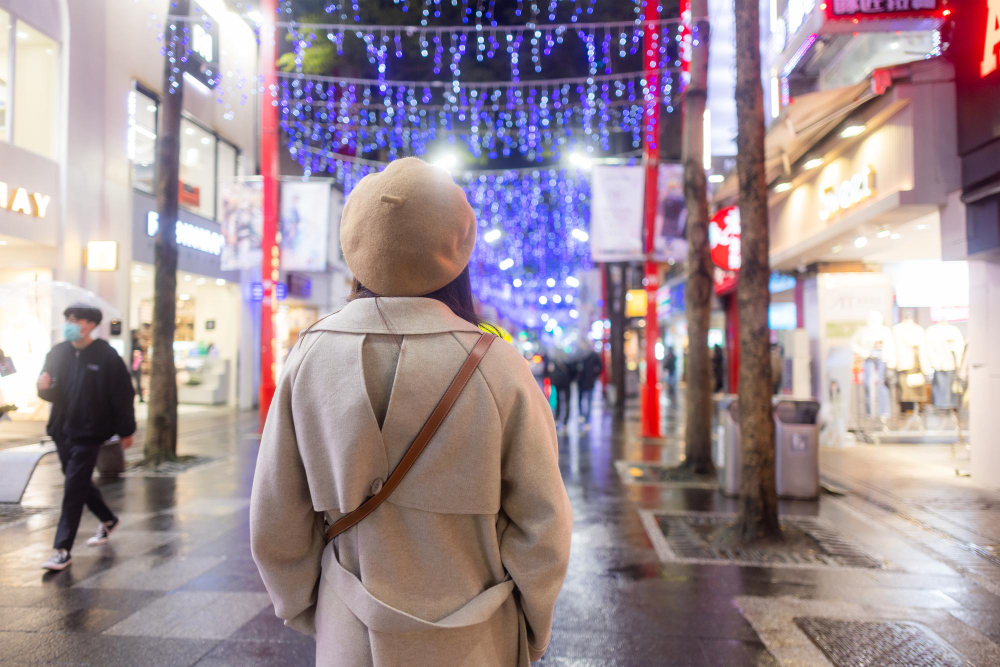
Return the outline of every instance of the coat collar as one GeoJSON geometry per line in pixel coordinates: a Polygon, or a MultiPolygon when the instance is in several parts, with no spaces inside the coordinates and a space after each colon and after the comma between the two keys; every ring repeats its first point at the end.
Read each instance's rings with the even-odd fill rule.
{"type": "Polygon", "coordinates": [[[421,297],[379,297],[358,299],[347,304],[343,309],[322,319],[314,325],[313,330],[355,333],[407,335],[412,334],[430,334],[457,331],[480,332],[479,328],[454,314],[448,306],[436,299],[421,297]]]}

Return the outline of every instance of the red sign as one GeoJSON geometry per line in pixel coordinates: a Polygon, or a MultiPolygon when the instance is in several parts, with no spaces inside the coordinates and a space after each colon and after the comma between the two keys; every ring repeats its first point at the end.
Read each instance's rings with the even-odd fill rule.
{"type": "Polygon", "coordinates": [[[727,271],[738,271],[741,265],[741,253],[740,234],[741,230],[740,213],[737,206],[731,206],[719,210],[712,218],[709,225],[709,240],[711,257],[716,266],[727,271]]]}
{"type": "Polygon", "coordinates": [[[1000,68],[1000,0],[987,0],[987,18],[985,26],[984,51],[980,67],[980,77],[984,78],[1000,68]]]}
{"type": "Polygon", "coordinates": [[[826,0],[824,3],[828,19],[835,20],[858,20],[914,18],[921,18],[941,16],[947,4],[947,0],[826,0]]]}

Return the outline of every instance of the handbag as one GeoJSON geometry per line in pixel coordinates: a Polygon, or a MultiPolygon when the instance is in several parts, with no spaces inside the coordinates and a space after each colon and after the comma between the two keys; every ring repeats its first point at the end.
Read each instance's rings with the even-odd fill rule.
{"type": "Polygon", "coordinates": [[[490,333],[483,333],[469,354],[466,360],[402,458],[378,492],[370,497],[354,510],[338,520],[327,530],[327,541],[332,540],[340,534],[357,524],[384,502],[402,480],[415,462],[448,414],[491,345],[497,337],[490,333]]]}

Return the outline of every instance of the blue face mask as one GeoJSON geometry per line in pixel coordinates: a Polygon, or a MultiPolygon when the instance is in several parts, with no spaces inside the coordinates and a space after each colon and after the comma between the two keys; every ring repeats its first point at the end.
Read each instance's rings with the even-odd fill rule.
{"type": "Polygon", "coordinates": [[[66,341],[73,342],[80,340],[82,336],[81,333],[81,328],[79,324],[71,322],[65,322],[63,326],[63,334],[66,341]]]}

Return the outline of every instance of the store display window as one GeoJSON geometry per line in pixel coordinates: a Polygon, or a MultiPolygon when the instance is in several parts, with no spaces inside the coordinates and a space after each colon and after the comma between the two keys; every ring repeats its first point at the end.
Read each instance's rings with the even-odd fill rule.
{"type": "Polygon", "coordinates": [[[215,219],[216,163],[216,136],[188,119],[182,119],[181,125],[179,190],[179,205],[208,219],[215,219]]]}
{"type": "Polygon", "coordinates": [[[129,106],[129,129],[128,142],[129,156],[132,161],[132,183],[134,188],[151,194],[155,194],[155,166],[158,113],[158,102],[153,96],[138,88],[130,93],[129,106]]]}
{"type": "Polygon", "coordinates": [[[8,141],[9,137],[7,125],[9,116],[9,98],[10,90],[9,86],[10,38],[11,27],[9,14],[0,9],[0,141],[8,141]]]}
{"type": "Polygon", "coordinates": [[[54,158],[56,149],[56,119],[59,108],[58,44],[21,20],[14,25],[15,62],[13,101],[13,136],[15,145],[49,158],[54,158]]]}

